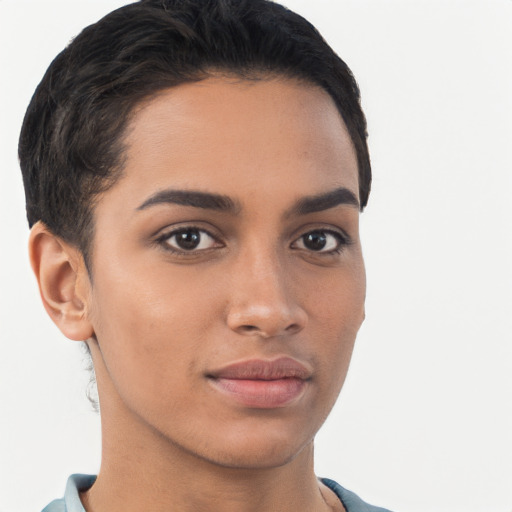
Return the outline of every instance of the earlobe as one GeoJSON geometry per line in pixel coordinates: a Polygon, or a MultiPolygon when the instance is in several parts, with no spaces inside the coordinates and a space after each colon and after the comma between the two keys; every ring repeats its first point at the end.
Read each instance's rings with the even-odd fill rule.
{"type": "Polygon", "coordinates": [[[44,307],[54,322],[65,336],[73,340],[80,341],[90,338],[94,333],[92,325],[87,316],[87,306],[89,281],[87,271],[80,252],[77,248],[71,246],[55,235],[43,224],[43,223],[39,222],[32,227],[29,240],[29,253],[31,265],[36,277],[44,307]]]}

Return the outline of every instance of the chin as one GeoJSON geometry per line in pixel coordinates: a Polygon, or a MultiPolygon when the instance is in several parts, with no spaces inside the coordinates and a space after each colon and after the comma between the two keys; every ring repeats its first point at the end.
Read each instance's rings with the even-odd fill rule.
{"type": "Polygon", "coordinates": [[[303,447],[300,451],[292,450],[283,450],[282,447],[272,447],[266,446],[262,448],[258,447],[250,450],[233,452],[232,450],[212,455],[205,457],[209,462],[221,467],[235,469],[258,470],[270,469],[285,466],[294,460],[302,451],[303,447]]]}
{"type": "Polygon", "coordinates": [[[210,439],[210,443],[197,447],[193,451],[195,455],[215,465],[227,468],[238,469],[250,469],[254,470],[275,468],[283,466],[294,460],[308,446],[312,445],[313,435],[304,440],[304,434],[281,431],[274,434],[261,429],[253,435],[249,432],[245,432],[238,436],[225,433],[227,437],[220,439],[210,439]]]}

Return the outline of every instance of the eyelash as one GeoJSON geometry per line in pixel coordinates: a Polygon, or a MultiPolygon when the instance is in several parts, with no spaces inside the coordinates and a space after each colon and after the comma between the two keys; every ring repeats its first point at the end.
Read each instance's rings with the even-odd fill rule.
{"type": "MultiPolygon", "coordinates": [[[[212,234],[207,229],[192,225],[187,225],[164,233],[156,239],[156,243],[163,247],[165,250],[178,255],[187,256],[194,256],[212,249],[225,247],[223,243],[219,241],[218,237],[212,234]],[[206,235],[214,241],[214,246],[201,249],[191,248],[190,250],[177,248],[170,245],[169,240],[181,234],[189,233],[194,232],[199,233],[199,246],[202,242],[201,238],[206,235]]],[[[311,255],[320,255],[324,256],[340,254],[352,243],[350,237],[345,233],[329,229],[318,228],[309,230],[305,232],[292,242],[290,246],[292,249],[305,251],[311,255]],[[327,251],[310,249],[304,246],[305,236],[310,236],[316,234],[327,235],[336,239],[336,247],[327,251]],[[302,243],[303,247],[294,247],[294,245],[302,243]]]]}
{"type": "Polygon", "coordinates": [[[332,237],[336,240],[336,244],[335,248],[326,251],[322,250],[316,251],[312,249],[302,248],[298,248],[298,250],[304,250],[313,255],[317,254],[324,255],[335,255],[340,254],[344,251],[347,246],[351,244],[351,241],[347,234],[341,232],[328,229],[317,228],[308,231],[303,234],[292,243],[292,246],[302,241],[303,246],[305,237],[309,235],[318,234],[327,235],[332,237]]]}
{"type": "Polygon", "coordinates": [[[168,251],[179,255],[190,256],[203,252],[215,247],[199,249],[194,248],[189,250],[172,247],[169,242],[172,238],[182,234],[196,232],[200,234],[199,243],[201,243],[201,239],[205,234],[214,241],[218,248],[223,247],[223,245],[216,236],[212,235],[209,231],[194,225],[185,225],[187,226],[180,227],[164,233],[156,239],[156,242],[168,251]]]}

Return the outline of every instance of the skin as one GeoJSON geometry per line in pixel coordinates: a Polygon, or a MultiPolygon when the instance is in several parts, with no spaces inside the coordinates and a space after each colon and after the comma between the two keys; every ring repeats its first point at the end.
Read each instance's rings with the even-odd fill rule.
{"type": "Polygon", "coordinates": [[[30,255],[45,307],[62,331],[71,339],[88,340],[96,371],[101,407],[103,438],[102,464],[96,484],[81,497],[88,512],[151,510],[158,511],[307,511],[344,510],[340,502],[316,478],[313,471],[313,439],[334,404],[346,375],[356,335],[364,317],[365,277],[358,227],[359,207],[346,202],[315,212],[296,211],[297,201],[345,188],[358,197],[357,161],[347,130],[331,98],[322,89],[279,77],[251,82],[214,76],[206,80],[173,88],[144,103],[135,113],[126,135],[126,163],[122,179],[100,197],[94,210],[95,234],[92,249],[92,280],[79,253],[39,224],[31,232],[30,255]],[[251,359],[274,359],[285,356],[295,358],[311,372],[298,397],[282,407],[260,408],[241,405],[211,385],[210,373],[226,365],[251,359]],[[235,207],[233,211],[220,211],[149,199],[170,188],[228,196],[235,207]],[[201,244],[193,250],[180,249],[176,229],[198,229],[201,244]],[[325,250],[312,250],[305,235],[324,236],[325,250]]]}

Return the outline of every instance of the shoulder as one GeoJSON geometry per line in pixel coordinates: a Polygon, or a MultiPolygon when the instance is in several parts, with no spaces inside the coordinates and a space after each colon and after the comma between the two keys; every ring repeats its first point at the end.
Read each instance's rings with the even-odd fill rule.
{"type": "Polygon", "coordinates": [[[43,512],[66,512],[66,507],[64,499],[62,498],[63,499],[58,499],[53,501],[45,507],[42,511],[43,512]]]}
{"type": "MultiPolygon", "coordinates": [[[[53,501],[42,510],[42,512],[85,512],[80,500],[79,493],[90,488],[96,479],[95,475],[86,475],[76,474],[70,476],[67,483],[64,498],[58,499],[53,501]]],[[[347,512],[391,512],[387,509],[373,506],[366,503],[354,493],[344,488],[332,479],[323,478],[320,480],[337,495],[345,507],[347,512]]]]}
{"type": "Polygon", "coordinates": [[[53,501],[42,510],[42,512],[85,512],[85,511],[81,503],[79,493],[90,488],[96,479],[96,476],[92,475],[75,474],[70,476],[67,482],[64,497],[53,501]]]}
{"type": "Polygon", "coordinates": [[[322,478],[320,480],[335,493],[343,504],[347,512],[390,512],[390,510],[370,505],[365,502],[354,493],[344,488],[332,479],[322,478]]]}

